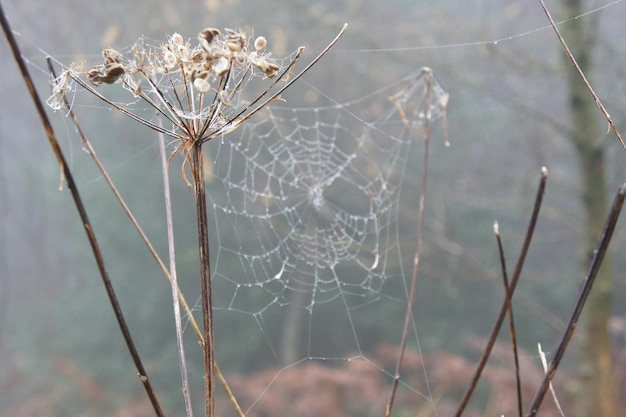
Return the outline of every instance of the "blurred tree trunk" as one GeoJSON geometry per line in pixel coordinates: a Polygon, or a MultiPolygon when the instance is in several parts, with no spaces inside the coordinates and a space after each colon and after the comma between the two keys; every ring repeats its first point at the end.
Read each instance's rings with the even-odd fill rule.
{"type": "MultiPolygon", "coordinates": [[[[580,169],[581,186],[580,190],[584,213],[583,233],[585,245],[585,269],[589,263],[602,229],[605,217],[608,211],[604,147],[607,136],[602,134],[598,108],[568,58],[565,62],[569,92],[570,125],[573,131],[571,138],[577,153],[580,169]]],[[[611,377],[612,366],[610,340],[608,325],[611,309],[611,281],[610,260],[607,255],[597,277],[595,285],[589,297],[579,329],[581,340],[581,383],[578,408],[580,417],[614,417],[613,391],[611,377]]],[[[592,71],[592,55],[596,25],[593,19],[576,19],[562,25],[562,33],[583,72],[589,77],[592,71]]],[[[580,16],[583,12],[582,0],[563,0],[564,17],[580,16]]]]}
{"type": "Polygon", "coordinates": [[[296,291],[292,296],[287,307],[283,322],[282,331],[279,354],[280,355],[281,365],[286,366],[295,363],[297,360],[302,359],[300,351],[301,330],[304,320],[304,316],[305,310],[302,306],[306,301],[308,293],[304,291],[296,291]]]}

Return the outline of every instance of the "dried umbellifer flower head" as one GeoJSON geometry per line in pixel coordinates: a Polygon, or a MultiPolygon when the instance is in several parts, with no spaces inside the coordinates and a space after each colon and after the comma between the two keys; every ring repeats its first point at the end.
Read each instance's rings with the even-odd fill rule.
{"type": "Polygon", "coordinates": [[[266,51],[267,41],[263,36],[256,37],[253,44],[242,30],[225,29],[225,36],[216,28],[207,28],[198,33],[198,44],[175,33],[159,46],[148,43],[142,38],[125,54],[109,48],[102,50],[103,63],[96,65],[87,72],[87,82],[80,76],[86,74],[73,69],[66,70],[63,75],[54,81],[52,95],[46,102],[56,110],[61,107],[67,91],[71,89],[67,82],[69,78],[116,109],[148,127],[179,141],[172,153],[189,152],[195,144],[201,144],[234,131],[272,101],[280,99],[281,93],[298,79],[322,57],[335,43],[345,30],[345,25],[341,32],[318,57],[296,76],[289,79],[296,61],[300,56],[304,48],[300,47],[292,57],[291,61],[285,69],[266,51]],[[135,106],[123,106],[107,98],[93,87],[118,82],[134,96],[132,104],[141,99],[149,106],[172,122],[173,128],[162,127],[134,113],[135,106]],[[271,83],[250,102],[241,94],[249,78],[260,73],[267,78],[277,77],[287,83],[279,88],[276,81],[271,83]]]}

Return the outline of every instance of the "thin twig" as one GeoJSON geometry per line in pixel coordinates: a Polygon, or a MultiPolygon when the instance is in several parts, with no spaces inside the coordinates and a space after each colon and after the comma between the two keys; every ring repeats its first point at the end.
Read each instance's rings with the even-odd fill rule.
{"type": "Polygon", "coordinates": [[[545,374],[543,381],[536,394],[529,408],[528,417],[534,417],[536,414],[548,388],[555,374],[575,329],[585,303],[595,281],[596,277],[608,248],[611,238],[616,226],[623,204],[626,193],[626,181],[619,188],[608,215],[599,241],[590,264],[590,266],[576,301],[575,305],[565,330],[558,344],[551,362],[545,374]]]}
{"type": "MultiPolygon", "coordinates": [[[[421,192],[419,202],[418,220],[417,239],[413,265],[412,277],[404,323],[403,331],[400,344],[400,349],[394,373],[394,379],[390,396],[385,412],[385,417],[389,417],[391,414],[400,377],[409,332],[409,328],[413,315],[412,308],[414,301],[416,291],[423,240],[423,229],[424,223],[425,201],[427,186],[428,162],[430,135],[430,125],[432,113],[431,104],[431,72],[430,68],[425,68],[423,74],[426,87],[426,95],[424,99],[427,105],[424,130],[424,151],[421,192]]],[[[399,110],[403,123],[410,134],[416,135],[415,131],[407,119],[399,102],[395,99],[395,103],[399,110]]]]}
{"type": "Polygon", "coordinates": [[[587,89],[592,96],[594,100],[608,122],[611,128],[619,140],[624,150],[626,150],[626,145],[612,119],[584,74],[570,50],[568,46],[557,27],[555,22],[552,17],[543,0],[539,0],[540,4],[549,20],[551,25],[564,49],[566,54],[584,83],[587,89]]]}
{"type": "MultiPolygon", "coordinates": [[[[561,417],[565,417],[564,412],[558,399],[551,380],[549,387],[550,391],[554,402],[561,416],[561,417]]],[[[548,367],[546,356],[542,349],[541,343],[538,343],[537,345],[544,373],[547,371],[548,367]]]]}
{"type": "MultiPolygon", "coordinates": [[[[179,291],[177,277],[177,273],[175,253],[175,246],[170,186],[164,135],[159,132],[158,137],[161,163],[163,182],[168,246],[169,266],[171,278],[171,286],[177,345],[182,386],[182,392],[184,399],[187,417],[193,417],[193,411],[190,394],[186,360],[183,338],[183,332],[180,308],[180,303],[178,295],[179,291]]],[[[161,123],[161,118],[157,116],[159,126],[161,123]]]]}
{"type": "MultiPolygon", "coordinates": [[[[527,230],[525,238],[513,275],[510,285],[510,293],[512,298],[518,282],[532,238],[537,221],[541,206],[548,174],[548,170],[542,166],[540,181],[536,195],[534,206],[530,221],[527,230]]],[[[476,387],[493,348],[507,312],[507,304],[505,300],[502,305],[497,319],[485,348],[482,354],[469,386],[464,395],[455,414],[455,417],[460,417],[465,409],[476,387]]]]}
{"type": "Polygon", "coordinates": [[[66,180],[92,249],[100,274],[119,326],[140,378],[152,405],[155,414],[160,417],[164,415],[135,346],[107,271],[105,267],[104,260],[75,182],[56,138],[54,131],[35,88],[27,68],[22,58],[21,54],[0,3],[0,20],[3,30],[12,50],[14,58],[19,67],[47,135],[48,139],[66,180]]]}
{"type": "Polygon", "coordinates": [[[507,309],[509,320],[509,332],[514,356],[514,360],[517,394],[518,416],[522,417],[522,400],[521,383],[519,363],[519,358],[515,327],[514,317],[512,305],[512,297],[509,283],[505,257],[498,223],[497,220],[494,224],[494,233],[496,237],[502,272],[503,284],[504,284],[507,309]]]}

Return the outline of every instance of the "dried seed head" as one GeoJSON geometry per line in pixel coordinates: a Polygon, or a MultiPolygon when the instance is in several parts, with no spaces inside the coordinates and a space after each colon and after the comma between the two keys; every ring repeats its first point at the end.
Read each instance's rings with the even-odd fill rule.
{"type": "Polygon", "coordinates": [[[254,48],[255,46],[256,51],[262,51],[266,48],[267,44],[267,41],[265,37],[262,36],[258,36],[260,37],[257,37],[254,43],[254,48]]]}

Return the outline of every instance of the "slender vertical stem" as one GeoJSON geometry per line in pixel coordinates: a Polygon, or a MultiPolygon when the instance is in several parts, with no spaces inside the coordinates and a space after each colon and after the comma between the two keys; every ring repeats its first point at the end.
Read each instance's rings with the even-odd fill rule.
{"type": "Polygon", "coordinates": [[[199,140],[192,148],[192,167],[194,179],[194,187],[196,203],[199,249],[201,289],[201,301],[204,338],[204,368],[205,390],[205,417],[214,417],[215,388],[214,379],[214,348],[213,325],[210,266],[210,260],[207,218],[206,195],[204,177],[202,150],[202,144],[199,140]]]}
{"type": "MultiPolygon", "coordinates": [[[[162,173],[163,178],[164,194],[168,243],[169,265],[171,280],[170,280],[172,295],[173,307],[175,322],[177,346],[181,375],[182,391],[185,403],[186,413],[186,417],[193,417],[193,411],[189,388],[186,359],[183,340],[183,333],[177,277],[174,237],[171,197],[168,169],[167,156],[165,150],[165,142],[164,135],[160,131],[158,134],[162,173]]],[[[161,125],[161,118],[157,116],[159,125],[161,125]]]]}
{"type": "MultiPolygon", "coordinates": [[[[408,340],[409,328],[413,315],[412,309],[416,291],[423,240],[424,213],[425,209],[425,201],[427,186],[428,162],[430,135],[430,125],[432,113],[431,104],[431,73],[430,69],[426,68],[423,73],[426,90],[425,102],[427,107],[424,131],[424,151],[421,192],[419,203],[417,234],[417,239],[413,267],[412,278],[408,297],[407,306],[400,346],[400,351],[396,365],[393,383],[389,401],[386,408],[385,417],[390,417],[396,394],[402,368],[407,340],[408,340]]],[[[411,134],[415,134],[414,130],[404,114],[401,112],[404,124],[411,134]]]]}
{"type": "Polygon", "coordinates": [[[494,224],[494,233],[496,237],[502,272],[503,284],[504,284],[507,309],[509,320],[509,332],[514,356],[514,360],[516,383],[518,413],[518,417],[522,417],[522,400],[521,383],[518,348],[516,337],[515,324],[512,303],[512,298],[503,246],[497,221],[494,224]]]}

